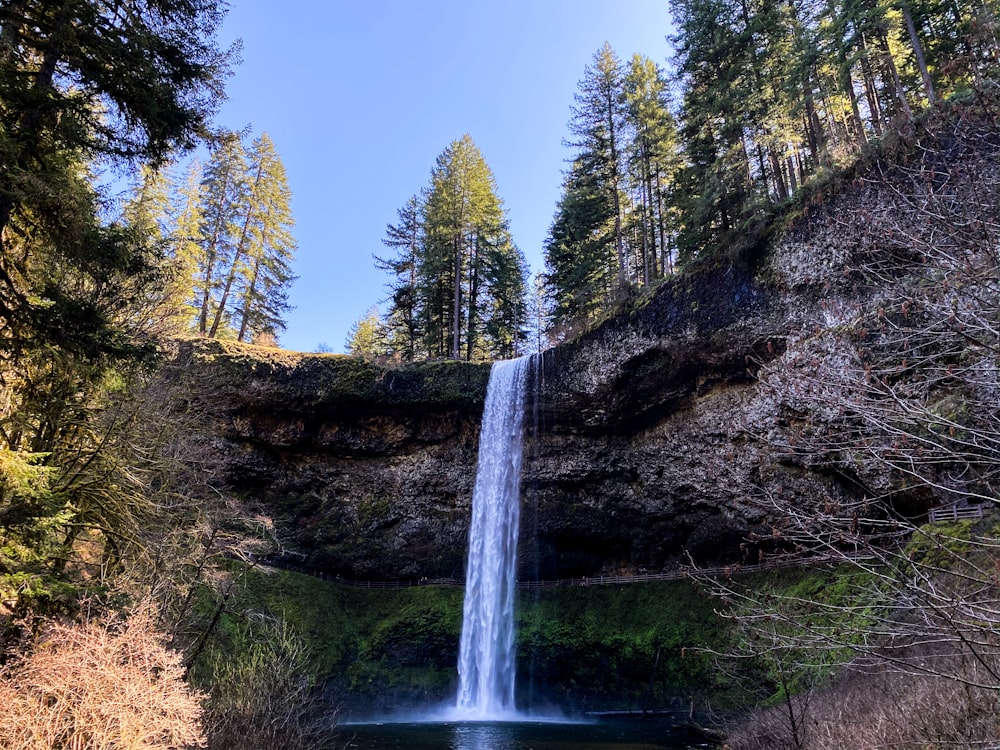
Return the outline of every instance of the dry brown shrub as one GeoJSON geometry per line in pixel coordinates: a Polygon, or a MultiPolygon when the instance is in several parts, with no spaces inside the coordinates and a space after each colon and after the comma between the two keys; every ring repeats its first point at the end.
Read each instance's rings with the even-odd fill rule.
{"type": "MultiPolygon", "coordinates": [[[[886,669],[876,674],[846,672],[832,687],[812,696],[805,717],[802,742],[797,746],[788,727],[787,713],[780,705],[758,712],[728,734],[731,750],[928,750],[934,748],[996,748],[1000,729],[1000,693],[933,676],[909,674],[886,669]]],[[[976,681],[983,666],[966,662],[964,673],[970,681],[976,681]]]]}
{"type": "Polygon", "coordinates": [[[165,648],[162,636],[153,629],[151,613],[143,612],[129,618],[108,623],[90,622],[79,624],[51,623],[42,633],[32,651],[0,672],[0,737],[6,750],[175,750],[206,745],[201,726],[203,696],[191,690],[183,679],[184,669],[180,654],[165,648]]]}

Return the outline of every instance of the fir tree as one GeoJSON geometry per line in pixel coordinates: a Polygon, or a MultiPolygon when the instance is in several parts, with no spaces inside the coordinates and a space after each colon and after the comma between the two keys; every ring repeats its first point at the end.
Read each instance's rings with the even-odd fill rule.
{"type": "Polygon", "coordinates": [[[198,263],[198,278],[195,287],[199,300],[198,332],[204,336],[209,335],[209,321],[215,319],[219,304],[218,294],[222,283],[221,278],[237,259],[237,245],[241,230],[240,221],[249,203],[246,156],[240,137],[233,132],[223,136],[215,145],[203,177],[202,188],[203,205],[201,209],[202,221],[199,243],[201,251],[198,263]]]}
{"type": "Polygon", "coordinates": [[[525,334],[518,327],[524,324],[524,261],[511,240],[502,204],[496,193],[495,178],[469,135],[453,143],[438,157],[424,204],[423,227],[425,242],[417,273],[426,346],[431,355],[473,360],[510,352],[525,334]]]}
{"type": "MultiPolygon", "coordinates": [[[[289,287],[295,278],[290,268],[297,245],[292,234],[294,221],[291,210],[291,195],[285,169],[269,136],[265,132],[252,143],[250,154],[252,179],[248,203],[244,210],[244,225],[238,250],[242,248],[246,262],[238,269],[240,306],[237,338],[241,341],[251,340],[264,333],[275,337],[285,326],[283,314],[290,309],[287,299],[289,287]]],[[[226,305],[225,293],[220,303],[220,311],[226,305]]]]}
{"type": "Polygon", "coordinates": [[[377,266],[392,274],[390,308],[385,324],[388,348],[406,358],[437,357],[476,360],[516,355],[526,335],[526,262],[512,240],[494,177],[470,135],[451,143],[437,159],[429,185],[420,197],[412,197],[398,213],[398,224],[388,226],[383,244],[396,250],[396,257],[375,259],[377,266]]]}
{"type": "Polygon", "coordinates": [[[578,152],[574,167],[587,173],[587,181],[600,191],[612,220],[612,231],[607,238],[609,263],[614,269],[618,286],[623,288],[628,282],[628,264],[623,225],[623,206],[624,172],[622,161],[625,122],[624,75],[620,61],[610,45],[606,41],[586,68],[576,94],[569,129],[575,140],[570,143],[578,152]]]}
{"type": "Polygon", "coordinates": [[[373,305],[364,316],[353,324],[348,334],[345,344],[346,351],[349,355],[372,358],[386,354],[389,350],[386,335],[386,329],[380,317],[378,307],[373,305]]]}
{"type": "Polygon", "coordinates": [[[412,196],[398,212],[398,224],[387,226],[383,245],[396,250],[396,256],[389,258],[375,257],[376,267],[391,274],[390,289],[390,308],[386,318],[387,335],[389,348],[400,353],[405,360],[411,361],[424,353],[418,303],[418,265],[423,244],[422,208],[418,196],[412,196]]]}

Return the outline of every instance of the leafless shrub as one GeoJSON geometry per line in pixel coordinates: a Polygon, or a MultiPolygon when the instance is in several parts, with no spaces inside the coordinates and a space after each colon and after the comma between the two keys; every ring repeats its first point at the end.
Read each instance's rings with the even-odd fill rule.
{"type": "Polygon", "coordinates": [[[761,465],[757,485],[740,487],[768,524],[746,542],[764,555],[836,559],[854,575],[835,600],[816,592],[769,591],[718,578],[706,582],[725,603],[723,610],[747,634],[737,656],[768,660],[794,675],[837,663],[851,671],[829,690],[797,693],[804,705],[779,704],[756,716],[749,732],[734,732],[731,747],[769,749],[997,747],[996,707],[1000,699],[1000,540],[992,513],[1000,500],[1000,158],[1000,132],[981,123],[960,123],[949,130],[926,134],[908,163],[878,166],[857,180],[860,198],[829,217],[839,244],[850,249],[826,284],[840,296],[822,305],[812,325],[790,340],[784,353],[759,368],[761,390],[770,394],[771,420],[747,421],[746,431],[769,447],[771,465],[761,465]],[[811,498],[793,497],[785,486],[791,467],[808,467],[834,477],[827,494],[811,498]],[[938,522],[926,524],[932,510],[938,522]]]}
{"type": "Polygon", "coordinates": [[[206,745],[201,726],[203,696],[189,688],[184,681],[180,654],[165,648],[163,637],[153,629],[153,616],[146,610],[124,620],[76,624],[50,623],[29,654],[11,663],[0,674],[0,737],[6,750],[172,750],[206,745]]]}
{"type": "Polygon", "coordinates": [[[237,654],[210,651],[205,672],[212,685],[206,717],[206,725],[210,750],[245,750],[250,747],[266,747],[270,750],[319,750],[332,747],[334,721],[335,717],[321,698],[321,691],[312,678],[311,656],[304,640],[283,621],[259,615],[241,638],[242,644],[236,647],[237,654]]]}
{"type": "MultiPolygon", "coordinates": [[[[849,672],[828,689],[813,697],[801,745],[796,745],[788,730],[786,713],[780,705],[758,712],[733,729],[728,738],[731,750],[826,750],[893,748],[899,750],[925,750],[929,747],[950,747],[967,749],[996,747],[999,725],[1000,696],[994,691],[970,687],[953,681],[948,683],[926,676],[915,676],[891,670],[883,670],[876,674],[849,672]]],[[[977,682],[976,666],[967,664],[967,682],[977,682]]]]}

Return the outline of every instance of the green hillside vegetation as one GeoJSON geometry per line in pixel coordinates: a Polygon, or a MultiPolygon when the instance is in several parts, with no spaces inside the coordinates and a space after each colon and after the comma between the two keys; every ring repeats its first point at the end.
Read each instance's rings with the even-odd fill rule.
{"type": "MultiPolygon", "coordinates": [[[[731,685],[717,681],[711,659],[697,649],[727,639],[726,628],[714,613],[712,599],[688,582],[656,582],[623,586],[597,586],[519,592],[517,603],[519,702],[568,711],[677,708],[678,699],[696,694],[700,706],[731,704],[736,698],[731,685]]],[[[285,620],[310,646],[313,675],[343,709],[419,709],[451,702],[455,695],[463,589],[428,585],[395,589],[354,588],[289,571],[262,569],[249,572],[232,598],[212,644],[221,661],[240,658],[251,640],[260,636],[253,623],[264,617],[285,620]]],[[[206,671],[196,671],[205,686],[213,683],[206,671]]]]}

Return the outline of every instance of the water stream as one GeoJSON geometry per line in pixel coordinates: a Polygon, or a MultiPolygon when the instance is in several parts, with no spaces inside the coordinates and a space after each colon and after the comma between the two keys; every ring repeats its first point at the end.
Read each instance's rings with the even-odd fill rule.
{"type": "Polygon", "coordinates": [[[520,500],[519,494],[527,375],[531,358],[495,362],[492,366],[481,428],[477,470],[473,496],[464,605],[458,669],[460,680],[456,702],[457,719],[477,721],[515,719],[515,656],[514,607],[520,500]]]}

